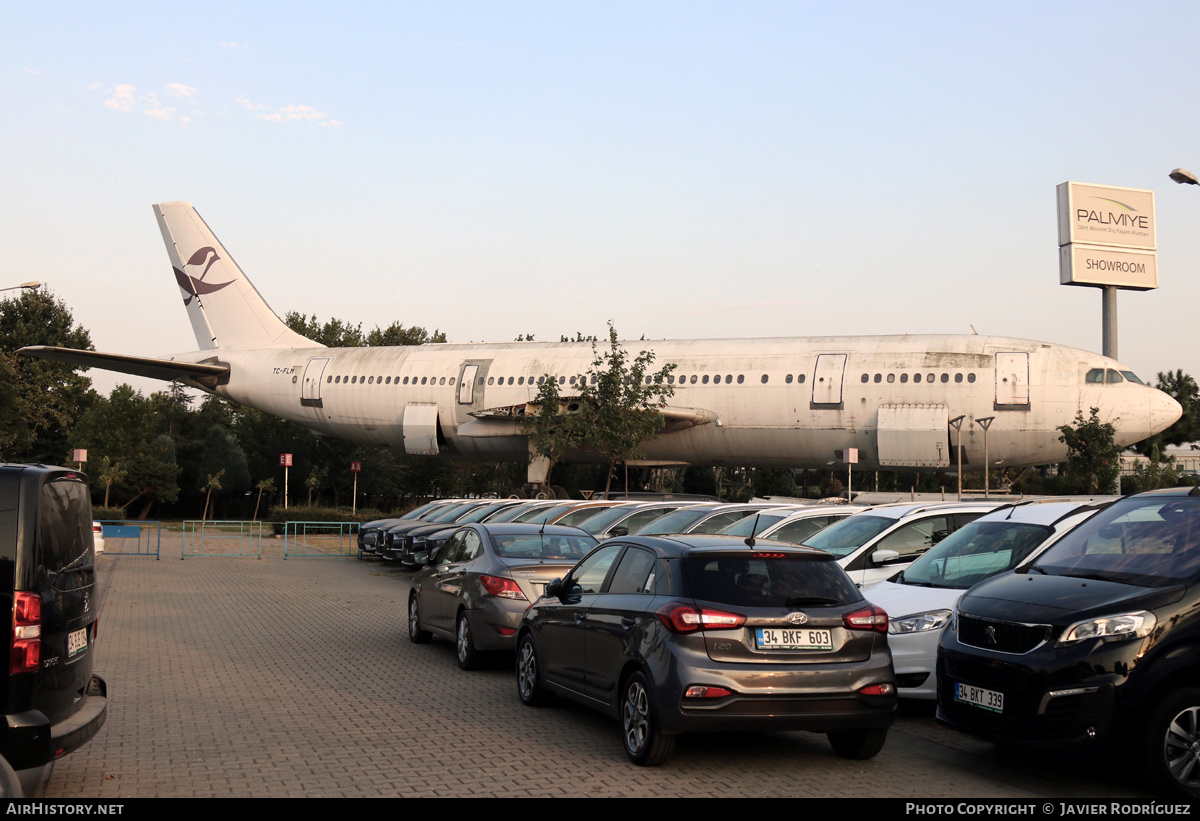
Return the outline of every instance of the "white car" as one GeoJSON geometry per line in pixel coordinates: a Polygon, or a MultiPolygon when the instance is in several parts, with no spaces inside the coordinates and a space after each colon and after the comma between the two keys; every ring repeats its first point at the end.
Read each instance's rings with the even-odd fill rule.
{"type": "Polygon", "coordinates": [[[99,521],[93,521],[92,525],[94,548],[95,554],[102,554],[104,551],[103,526],[99,521]]]}
{"type": "Polygon", "coordinates": [[[722,530],[721,535],[751,536],[750,528],[753,524],[756,539],[797,544],[802,544],[815,533],[840,520],[867,509],[857,505],[813,505],[798,508],[794,507],[764,511],[756,523],[753,517],[748,517],[722,530]]]}
{"type": "Polygon", "coordinates": [[[832,553],[858,587],[864,589],[884,580],[906,567],[927,550],[961,527],[1000,506],[1002,501],[985,502],[906,503],[875,506],[828,526],[807,539],[803,544],[832,553]]]}
{"type": "Polygon", "coordinates": [[[935,670],[938,646],[944,626],[950,621],[956,603],[966,590],[986,578],[1014,569],[1105,505],[1075,501],[1036,500],[1005,506],[971,522],[925,553],[902,572],[864,592],[869,601],[883,608],[889,615],[888,639],[897,678],[898,694],[902,697],[932,700],[937,696],[935,670]]]}

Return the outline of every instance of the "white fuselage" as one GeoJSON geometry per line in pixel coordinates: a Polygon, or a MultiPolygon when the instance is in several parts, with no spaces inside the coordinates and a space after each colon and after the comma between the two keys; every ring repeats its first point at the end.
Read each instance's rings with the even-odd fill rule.
{"type": "MultiPolygon", "coordinates": [[[[986,432],[977,420],[992,418],[986,444],[991,466],[1054,464],[1067,456],[1057,428],[1098,407],[1101,420],[1115,424],[1118,444],[1133,444],[1170,425],[1179,415],[1179,406],[1164,393],[1133,381],[1088,383],[1084,376],[1095,369],[1124,370],[1118,363],[1087,351],[1026,340],[970,335],[885,336],[649,341],[624,344],[631,353],[653,350],[656,367],[674,364],[672,409],[698,408],[700,424],[669,430],[643,446],[648,463],[805,468],[841,467],[849,448],[858,448],[858,469],[953,468],[958,435],[949,426],[960,415],[964,469],[982,469],[986,432]]],[[[575,394],[574,381],[588,372],[596,353],[590,343],[449,344],[380,348],[311,348],[205,351],[203,355],[230,366],[229,380],[216,393],[340,439],[474,460],[526,460],[529,448],[517,422],[478,412],[521,405],[537,396],[539,377],[559,377],[563,397],[575,394]]],[[[568,457],[576,461],[596,458],[583,452],[568,457]]]]}

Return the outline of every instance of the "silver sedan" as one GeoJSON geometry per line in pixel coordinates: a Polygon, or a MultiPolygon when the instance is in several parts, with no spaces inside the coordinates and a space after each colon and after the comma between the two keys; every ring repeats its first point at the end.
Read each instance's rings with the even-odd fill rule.
{"type": "Polygon", "coordinates": [[[414,576],[408,607],[409,637],[415,643],[426,643],[435,635],[455,642],[459,667],[472,670],[480,665],[484,652],[513,649],[517,628],[529,603],[539,598],[548,582],[563,576],[598,543],[595,538],[578,528],[552,525],[512,524],[472,524],[458,530],[431,556],[423,558],[426,566],[414,576]]]}

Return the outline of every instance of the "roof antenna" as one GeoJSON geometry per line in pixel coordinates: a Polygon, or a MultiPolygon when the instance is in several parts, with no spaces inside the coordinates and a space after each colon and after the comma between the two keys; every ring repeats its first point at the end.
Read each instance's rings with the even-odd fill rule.
{"type": "Polygon", "coordinates": [[[760,513],[756,512],[755,515],[755,519],[751,534],[744,541],[747,546],[751,548],[755,547],[755,540],[754,536],[757,531],[757,529],[760,513]]]}

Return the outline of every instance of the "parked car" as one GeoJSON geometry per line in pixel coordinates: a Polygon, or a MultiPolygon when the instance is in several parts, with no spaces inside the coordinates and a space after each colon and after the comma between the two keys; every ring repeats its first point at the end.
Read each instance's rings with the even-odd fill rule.
{"type": "Polygon", "coordinates": [[[802,544],[809,537],[833,523],[866,509],[856,505],[812,505],[768,510],[741,520],[720,531],[721,535],[740,536],[753,536],[770,541],[802,544]]]}
{"type": "Polygon", "coordinates": [[[5,726],[0,736],[0,754],[16,770],[42,766],[82,746],[102,728],[107,714],[107,686],[103,679],[93,673],[98,610],[90,492],[85,475],[67,468],[8,464],[0,466],[0,539],[0,560],[7,569],[0,584],[0,607],[12,614],[9,626],[7,674],[0,675],[0,704],[4,704],[5,726]]]}
{"type": "Polygon", "coordinates": [[[94,550],[94,554],[102,554],[104,551],[103,526],[100,521],[92,521],[92,527],[94,550]]]}
{"type": "Polygon", "coordinates": [[[984,579],[1013,570],[1070,529],[1093,514],[1103,505],[1072,501],[1039,500],[1002,507],[960,528],[896,575],[867,589],[866,598],[889,612],[889,638],[900,696],[928,700],[936,698],[936,657],[941,634],[963,592],[984,579]]]}
{"type": "Polygon", "coordinates": [[[721,503],[723,504],[695,504],[664,515],[636,529],[629,528],[631,534],[649,536],[653,535],[686,534],[694,533],[711,535],[717,533],[730,525],[756,513],[780,507],[769,503],[756,504],[721,503]]]}
{"type": "Polygon", "coordinates": [[[402,521],[407,521],[423,519],[436,510],[450,504],[452,500],[439,500],[422,505],[400,516],[369,521],[360,525],[357,536],[358,558],[363,559],[365,555],[375,554],[378,548],[383,545],[383,534],[386,529],[402,521]]]}
{"type": "Polygon", "coordinates": [[[993,577],[972,588],[960,600],[950,628],[943,632],[938,659],[938,720],[957,729],[1010,744],[1069,748],[1111,742],[1130,753],[1158,790],[1200,798],[1200,490],[1175,489],[1128,496],[1090,518],[1015,572],[993,577]]]}
{"type": "Polygon", "coordinates": [[[632,502],[612,508],[590,517],[580,524],[580,527],[602,541],[615,536],[624,536],[680,508],[695,505],[695,502],[681,501],[667,502],[632,502]]]}
{"type": "Polygon", "coordinates": [[[659,765],[671,754],[678,732],[807,730],[827,733],[833,748],[844,757],[865,759],[880,752],[897,706],[885,612],[867,602],[828,553],[800,547],[773,545],[765,551],[748,547],[743,541],[718,536],[632,537],[614,537],[593,551],[561,580],[553,581],[524,616],[517,639],[517,691],[524,704],[538,707],[557,694],[605,712],[620,721],[627,758],[639,765],[659,765]]]}
{"type": "Polygon", "coordinates": [[[414,643],[426,643],[435,635],[455,642],[458,664],[462,669],[472,669],[480,665],[483,652],[512,649],[521,617],[530,602],[537,599],[548,582],[564,573],[597,544],[595,538],[574,527],[502,523],[497,525],[477,524],[460,528],[431,556],[419,553],[415,560],[428,565],[414,576],[408,604],[408,635],[414,643]]]}
{"type": "Polygon", "coordinates": [[[858,586],[867,588],[901,570],[934,545],[959,528],[999,506],[1001,501],[989,502],[954,502],[930,504],[893,504],[876,506],[830,525],[807,539],[804,544],[832,553],[858,586]]]}

